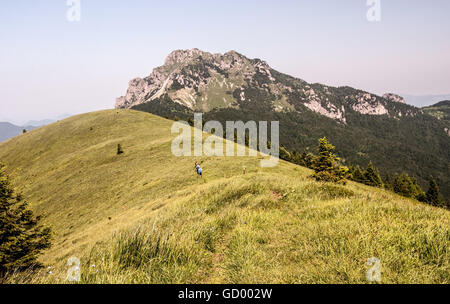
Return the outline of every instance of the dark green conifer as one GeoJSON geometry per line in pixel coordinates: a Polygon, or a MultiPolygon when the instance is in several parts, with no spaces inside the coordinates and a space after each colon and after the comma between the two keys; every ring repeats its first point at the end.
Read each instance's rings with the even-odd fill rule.
{"type": "Polygon", "coordinates": [[[389,174],[387,174],[385,178],[383,184],[384,182],[384,188],[387,190],[393,191],[393,187],[391,182],[391,178],[389,174]]]}
{"type": "Polygon", "coordinates": [[[443,200],[438,186],[433,176],[429,176],[429,187],[427,192],[426,193],[426,201],[430,204],[434,206],[442,206],[443,204],[443,200]]]}
{"type": "Polygon", "coordinates": [[[315,172],[313,176],[316,180],[321,181],[325,181],[341,183],[345,183],[345,179],[348,172],[348,168],[339,164],[340,159],[336,156],[333,152],[335,148],[332,144],[328,143],[326,137],[319,139],[318,151],[318,155],[313,158],[312,165],[315,172]]]}
{"type": "Polygon", "coordinates": [[[364,173],[361,169],[359,165],[351,167],[350,171],[351,171],[352,180],[360,183],[364,183],[365,179],[364,177],[364,173]]]}
{"type": "Polygon", "coordinates": [[[378,171],[374,166],[372,162],[373,161],[370,161],[367,168],[364,173],[364,183],[371,186],[377,187],[381,187],[384,185],[383,184],[382,180],[378,171]]]}
{"type": "Polygon", "coordinates": [[[33,266],[39,266],[37,259],[38,255],[45,249],[50,247],[50,239],[51,233],[50,228],[39,225],[40,217],[34,217],[32,211],[28,209],[28,204],[24,201],[20,195],[15,193],[4,170],[4,166],[0,163],[0,276],[9,271],[16,270],[21,270],[33,266]]]}
{"type": "Polygon", "coordinates": [[[410,178],[407,173],[403,173],[399,175],[395,174],[393,182],[393,191],[403,196],[412,198],[416,199],[420,201],[425,201],[425,194],[420,187],[417,182],[416,178],[410,178]]]}

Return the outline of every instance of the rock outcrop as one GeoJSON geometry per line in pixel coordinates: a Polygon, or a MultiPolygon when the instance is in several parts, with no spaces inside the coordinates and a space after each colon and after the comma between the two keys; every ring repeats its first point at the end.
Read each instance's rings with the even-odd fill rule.
{"type": "Polygon", "coordinates": [[[382,97],[390,101],[395,102],[406,104],[406,102],[404,98],[396,94],[392,93],[387,93],[382,96],[382,97]]]}

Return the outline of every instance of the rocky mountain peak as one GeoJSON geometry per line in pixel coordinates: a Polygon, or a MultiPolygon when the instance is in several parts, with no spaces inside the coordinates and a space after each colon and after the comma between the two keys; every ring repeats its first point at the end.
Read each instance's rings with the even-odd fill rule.
{"type": "Polygon", "coordinates": [[[243,60],[243,59],[248,60],[248,58],[241,54],[236,51],[232,50],[223,54],[223,56],[219,54],[222,59],[232,59],[236,61],[243,60]]]}
{"type": "Polygon", "coordinates": [[[260,59],[250,59],[235,51],[229,51],[223,54],[214,54],[195,49],[173,51],[167,57],[163,66],[154,69],[150,75],[142,79],[138,78],[131,80],[125,96],[119,97],[116,101],[116,108],[130,108],[157,100],[176,103],[190,111],[199,111],[206,112],[216,109],[226,108],[245,109],[253,109],[257,108],[261,111],[270,111],[281,112],[288,111],[301,112],[305,110],[309,110],[332,119],[340,123],[346,124],[348,112],[357,112],[364,115],[387,115],[391,117],[413,116],[417,114],[417,109],[407,106],[402,108],[399,104],[406,104],[402,97],[392,93],[386,94],[382,97],[359,90],[347,87],[337,88],[320,84],[309,84],[303,80],[280,73],[274,70],[264,61],[260,59]]]}
{"type": "Polygon", "coordinates": [[[183,63],[193,59],[201,56],[207,54],[207,53],[200,50],[196,48],[192,49],[184,50],[176,50],[170,53],[166,58],[164,65],[170,66],[171,65],[183,63]]]}

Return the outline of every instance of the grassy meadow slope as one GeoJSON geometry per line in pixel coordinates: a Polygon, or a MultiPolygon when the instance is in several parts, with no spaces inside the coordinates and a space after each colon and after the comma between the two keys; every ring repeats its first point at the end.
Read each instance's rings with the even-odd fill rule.
{"type": "Polygon", "coordinates": [[[450,212],[425,205],[382,190],[354,183],[343,186],[316,182],[309,178],[310,170],[282,161],[274,168],[259,168],[260,157],[174,157],[169,149],[174,135],[170,134],[171,121],[147,113],[130,110],[108,110],[76,116],[32,131],[0,144],[0,160],[7,165],[15,186],[31,204],[34,211],[45,216],[44,222],[52,226],[54,231],[53,246],[40,258],[43,263],[52,267],[52,275],[45,271],[13,275],[8,282],[65,283],[66,260],[73,255],[81,257],[83,283],[366,283],[367,258],[376,257],[381,260],[382,283],[450,283],[449,227],[450,212]],[[205,179],[196,179],[193,166],[194,160],[202,160],[205,179]],[[122,145],[125,154],[116,155],[117,143],[122,145]],[[246,175],[242,171],[242,166],[247,166],[246,175]]]}

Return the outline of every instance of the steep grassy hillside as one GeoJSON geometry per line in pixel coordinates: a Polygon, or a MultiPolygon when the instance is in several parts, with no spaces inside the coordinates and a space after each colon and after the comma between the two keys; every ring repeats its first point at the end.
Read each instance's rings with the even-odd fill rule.
{"type": "Polygon", "coordinates": [[[82,259],[82,283],[178,283],[183,282],[206,283],[365,283],[367,258],[376,257],[381,260],[382,283],[450,283],[449,265],[450,215],[448,211],[421,204],[381,190],[353,183],[343,186],[316,182],[309,178],[310,170],[281,161],[276,168],[259,168],[259,158],[241,157],[173,157],[170,147],[173,136],[169,131],[173,122],[150,114],[129,110],[110,110],[76,116],[32,131],[0,144],[0,160],[6,164],[16,186],[31,203],[35,213],[45,215],[44,221],[53,226],[55,245],[42,256],[42,262],[51,266],[52,275],[44,271],[11,276],[8,282],[65,282],[66,260],[74,255],[82,259]],[[204,179],[198,179],[194,173],[194,160],[203,160],[204,179]],[[117,143],[122,145],[125,154],[116,155],[117,143]]]}

